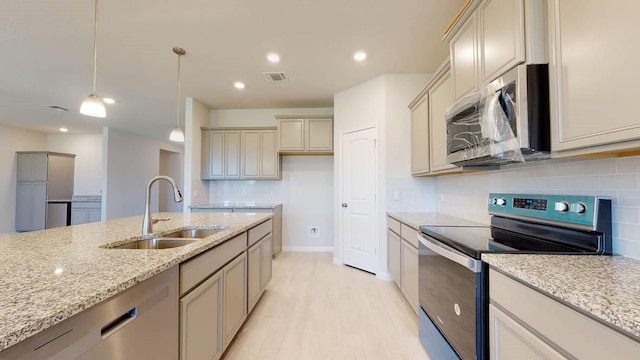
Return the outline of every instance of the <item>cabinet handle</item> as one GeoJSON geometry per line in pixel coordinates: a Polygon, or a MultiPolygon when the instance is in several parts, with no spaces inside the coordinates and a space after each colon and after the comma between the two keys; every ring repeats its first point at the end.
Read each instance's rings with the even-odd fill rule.
{"type": "Polygon", "coordinates": [[[342,207],[345,208],[349,207],[348,206],[348,204],[346,203],[342,203],[342,207]]]}
{"type": "Polygon", "coordinates": [[[110,336],[119,330],[127,324],[132,321],[137,317],[137,308],[133,308],[103,327],[101,330],[101,334],[102,340],[110,336]]]}

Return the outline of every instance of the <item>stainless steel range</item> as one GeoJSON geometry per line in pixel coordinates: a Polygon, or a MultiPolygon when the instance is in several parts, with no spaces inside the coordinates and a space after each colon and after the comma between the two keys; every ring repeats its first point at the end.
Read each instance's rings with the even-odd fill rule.
{"type": "Polygon", "coordinates": [[[506,194],[491,193],[489,197],[488,211],[492,216],[490,226],[460,226],[464,221],[451,226],[421,226],[419,236],[419,267],[420,339],[431,359],[488,359],[488,266],[481,261],[481,253],[541,253],[595,255],[611,255],[611,199],[591,196],[577,196],[506,194]]]}

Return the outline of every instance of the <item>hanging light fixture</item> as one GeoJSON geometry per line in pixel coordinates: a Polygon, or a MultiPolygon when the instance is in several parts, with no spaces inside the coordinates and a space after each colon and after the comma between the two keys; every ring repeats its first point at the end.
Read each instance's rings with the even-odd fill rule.
{"type": "Polygon", "coordinates": [[[95,0],[95,4],[94,35],[94,56],[93,79],[93,92],[85,99],[81,105],[80,112],[82,114],[90,116],[103,118],[106,117],[106,111],[104,103],[101,98],[97,96],[96,89],[96,83],[97,61],[97,38],[98,16],[98,0],[95,0]]]}
{"type": "Polygon", "coordinates": [[[175,142],[184,142],[185,138],[184,133],[180,127],[179,122],[180,97],[180,60],[181,56],[186,54],[185,50],[179,47],[174,47],[173,52],[178,55],[178,68],[177,85],[176,108],[176,127],[171,131],[169,139],[175,142]]]}

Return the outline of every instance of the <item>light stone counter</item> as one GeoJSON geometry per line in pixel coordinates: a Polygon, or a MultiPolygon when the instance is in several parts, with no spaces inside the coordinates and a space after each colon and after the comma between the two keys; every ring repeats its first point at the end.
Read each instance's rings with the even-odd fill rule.
{"type": "Polygon", "coordinates": [[[267,203],[245,202],[221,202],[217,203],[212,203],[205,205],[198,205],[189,207],[192,209],[219,209],[223,208],[236,209],[246,209],[250,208],[263,209],[272,209],[282,204],[277,203],[267,203]]]}
{"type": "Polygon", "coordinates": [[[488,226],[485,224],[441,213],[431,212],[398,212],[388,211],[387,215],[419,231],[419,226],[423,225],[432,226],[488,226]]]}
{"type": "Polygon", "coordinates": [[[76,314],[230,238],[273,216],[269,213],[154,213],[155,218],[169,217],[171,220],[154,225],[154,232],[172,231],[186,226],[205,227],[224,225],[229,227],[206,238],[184,246],[170,249],[154,250],[104,249],[99,246],[116,242],[124,243],[141,235],[142,216],[92,223],[0,237],[0,351],[76,314]]]}
{"type": "Polygon", "coordinates": [[[622,330],[640,340],[640,261],[618,256],[543,255],[511,254],[483,254],[481,259],[496,269],[548,294],[593,318],[622,330]]]}

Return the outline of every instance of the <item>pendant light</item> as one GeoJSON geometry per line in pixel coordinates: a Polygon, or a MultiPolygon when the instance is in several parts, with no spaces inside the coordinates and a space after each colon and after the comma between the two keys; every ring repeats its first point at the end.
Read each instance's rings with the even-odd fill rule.
{"type": "Polygon", "coordinates": [[[169,139],[175,142],[184,142],[185,138],[184,133],[180,127],[179,122],[180,98],[180,60],[181,56],[186,54],[185,50],[179,47],[174,47],[173,52],[178,55],[178,69],[177,84],[176,107],[176,127],[171,131],[169,139]]]}
{"type": "Polygon", "coordinates": [[[106,117],[106,111],[104,103],[101,98],[97,96],[96,89],[96,83],[97,61],[97,38],[98,16],[98,0],[95,0],[95,4],[94,35],[94,56],[93,79],[93,92],[85,99],[81,105],[80,112],[82,114],[90,116],[103,118],[106,117]]]}

